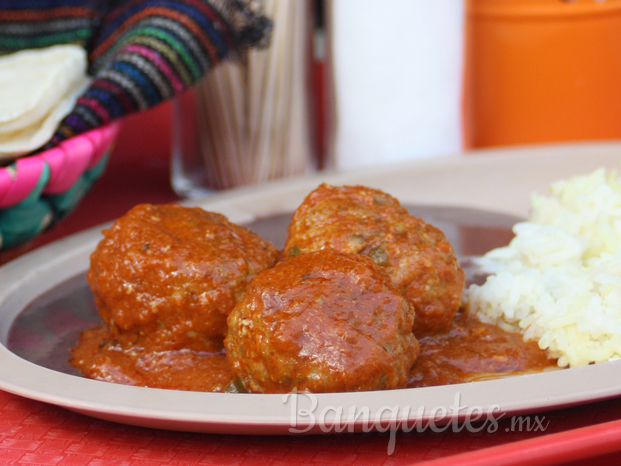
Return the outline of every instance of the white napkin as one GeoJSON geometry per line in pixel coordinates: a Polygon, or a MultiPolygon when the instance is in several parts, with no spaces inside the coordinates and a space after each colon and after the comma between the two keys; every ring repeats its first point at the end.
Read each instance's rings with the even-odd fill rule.
{"type": "Polygon", "coordinates": [[[334,138],[330,156],[335,167],[343,169],[365,165],[455,153],[463,148],[462,125],[462,95],[464,8],[462,0],[331,0],[329,7],[331,50],[335,98],[334,138]]]}

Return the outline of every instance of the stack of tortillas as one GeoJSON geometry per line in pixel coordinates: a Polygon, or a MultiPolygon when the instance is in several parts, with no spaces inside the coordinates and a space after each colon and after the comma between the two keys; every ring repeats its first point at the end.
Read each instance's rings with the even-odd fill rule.
{"type": "Polygon", "coordinates": [[[73,108],[77,99],[86,89],[90,81],[87,75],[87,55],[85,50],[79,46],[67,44],[38,49],[26,50],[0,57],[0,161],[6,161],[34,150],[42,146],[51,139],[60,122],[73,108]]]}

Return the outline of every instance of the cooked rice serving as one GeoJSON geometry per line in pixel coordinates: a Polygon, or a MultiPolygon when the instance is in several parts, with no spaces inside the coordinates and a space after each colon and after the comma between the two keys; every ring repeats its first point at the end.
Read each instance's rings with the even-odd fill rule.
{"type": "Polygon", "coordinates": [[[529,220],[514,225],[515,237],[508,246],[493,250],[476,261],[482,272],[490,274],[483,286],[471,285],[465,292],[466,308],[484,321],[493,322],[506,329],[522,331],[525,340],[538,340],[540,348],[548,351],[561,367],[574,367],[621,358],[621,180],[616,173],[599,169],[588,175],[575,177],[551,184],[548,196],[533,194],[529,220]]]}

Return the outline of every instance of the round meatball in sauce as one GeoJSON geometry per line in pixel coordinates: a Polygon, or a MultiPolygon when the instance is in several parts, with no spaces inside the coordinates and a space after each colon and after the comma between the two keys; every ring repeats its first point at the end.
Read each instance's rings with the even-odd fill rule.
{"type": "Polygon", "coordinates": [[[91,256],[91,266],[87,275],[101,317],[109,329],[110,337],[121,344],[121,348],[153,349],[157,351],[183,349],[201,351],[222,350],[222,341],[226,333],[226,318],[243,295],[248,282],[261,271],[274,265],[280,255],[277,249],[271,244],[244,227],[231,223],[223,215],[177,205],[157,205],[143,204],[135,207],[104,231],[104,236],[91,256]]]}
{"type": "Polygon", "coordinates": [[[448,331],[461,303],[465,275],[456,258],[453,248],[440,230],[409,214],[397,199],[379,190],[361,186],[334,186],[322,184],[307,196],[295,212],[289,227],[284,252],[285,258],[326,248],[369,256],[389,274],[395,286],[413,306],[416,316],[413,331],[419,336],[448,331]]]}
{"type": "Polygon", "coordinates": [[[392,284],[389,276],[368,257],[326,249],[285,259],[274,267],[259,274],[251,281],[244,297],[229,315],[227,336],[224,343],[233,372],[250,392],[277,393],[297,391],[324,392],[357,391],[401,388],[406,386],[409,372],[419,350],[418,343],[411,331],[414,314],[408,303],[392,284]]]}

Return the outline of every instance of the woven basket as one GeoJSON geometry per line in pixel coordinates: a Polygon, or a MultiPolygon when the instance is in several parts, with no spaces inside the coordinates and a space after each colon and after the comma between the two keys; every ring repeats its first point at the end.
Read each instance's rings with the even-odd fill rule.
{"type": "Polygon", "coordinates": [[[94,182],[104,171],[108,156],[114,144],[119,128],[118,122],[113,124],[84,133],[64,141],[52,149],[30,156],[19,158],[9,166],[0,168],[0,249],[8,248],[24,242],[36,236],[73,209],[88,191],[94,182]]]}

